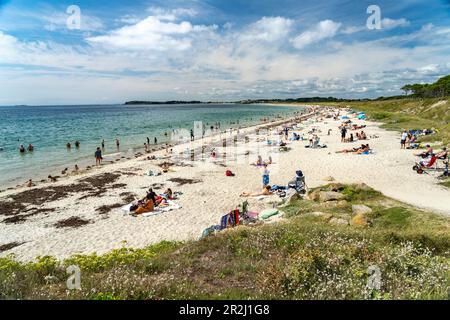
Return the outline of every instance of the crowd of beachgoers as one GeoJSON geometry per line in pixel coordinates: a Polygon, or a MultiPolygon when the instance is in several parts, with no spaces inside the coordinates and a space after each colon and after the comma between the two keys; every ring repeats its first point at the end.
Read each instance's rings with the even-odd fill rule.
{"type": "Polygon", "coordinates": [[[364,113],[349,109],[317,106],[307,108],[306,114],[270,122],[265,121],[256,126],[219,131],[212,135],[201,137],[187,137],[187,141],[158,149],[138,152],[134,159],[110,164],[94,166],[90,170],[55,181],[49,181],[33,187],[26,186],[1,192],[0,199],[3,232],[0,236],[0,245],[7,249],[0,254],[14,253],[18,259],[27,260],[46,254],[64,257],[77,253],[103,252],[126,245],[140,247],[163,240],[179,240],[196,239],[235,225],[265,221],[272,222],[282,218],[282,212],[276,208],[294,194],[305,195],[309,189],[334,181],[345,183],[364,183],[390,197],[440,213],[450,214],[449,191],[435,183],[437,174],[444,174],[447,163],[445,149],[436,153],[429,147],[411,150],[404,148],[403,133],[381,129],[378,123],[367,120],[364,113]],[[419,175],[411,169],[420,150],[420,159],[437,158],[432,166],[424,162],[415,164],[429,175],[419,175]]]}

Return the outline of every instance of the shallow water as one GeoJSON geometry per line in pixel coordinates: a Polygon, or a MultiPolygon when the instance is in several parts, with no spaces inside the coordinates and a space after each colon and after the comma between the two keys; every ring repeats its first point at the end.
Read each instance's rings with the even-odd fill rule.
{"type": "Polygon", "coordinates": [[[101,146],[101,140],[105,139],[105,148],[102,153],[107,161],[121,156],[133,157],[134,150],[142,148],[148,136],[150,140],[150,146],[154,148],[154,137],[158,139],[158,144],[170,141],[173,130],[193,128],[195,121],[201,121],[206,129],[220,121],[222,131],[234,127],[257,124],[262,117],[289,116],[300,109],[297,107],[230,104],[197,104],[193,105],[106,105],[62,106],[22,106],[0,107],[0,188],[26,182],[29,178],[43,177],[65,167],[71,169],[76,164],[94,163],[93,155],[96,147],[101,146]],[[31,143],[34,147],[34,151],[20,154],[18,149],[21,144],[26,147],[31,143]],[[117,137],[120,141],[120,149],[114,144],[117,137]],[[77,139],[80,143],[80,148],[75,148],[74,143],[77,139]],[[71,142],[71,149],[66,148],[66,142],[71,142]]]}

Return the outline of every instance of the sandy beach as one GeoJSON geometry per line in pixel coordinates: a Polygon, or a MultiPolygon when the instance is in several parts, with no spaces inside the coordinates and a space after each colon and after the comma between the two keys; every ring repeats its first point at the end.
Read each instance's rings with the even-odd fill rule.
{"type": "MultiPolygon", "coordinates": [[[[342,121],[315,116],[299,124],[294,131],[306,136],[313,127],[319,130],[320,143],[328,148],[315,149],[305,148],[309,141],[288,141],[289,152],[279,152],[277,147],[269,146],[266,141],[268,135],[261,129],[257,135],[256,129],[270,125],[264,124],[244,129],[175,146],[172,154],[166,154],[165,150],[100,167],[79,175],[71,176],[54,183],[41,184],[33,188],[22,188],[0,192],[0,244],[4,249],[1,255],[14,254],[18,260],[31,260],[37,256],[50,255],[62,258],[79,253],[101,253],[125,246],[140,247],[163,240],[183,240],[198,239],[205,228],[219,222],[220,217],[244,201],[239,195],[242,191],[259,191],[261,187],[261,169],[251,165],[260,154],[265,161],[271,156],[274,162],[270,167],[270,184],[285,185],[294,177],[296,170],[301,169],[305,173],[307,186],[311,188],[327,183],[326,178],[331,176],[337,181],[345,183],[364,183],[392,198],[441,214],[450,214],[450,192],[438,184],[435,174],[419,175],[412,170],[415,159],[413,150],[400,150],[400,133],[379,128],[379,123],[352,119],[354,123],[366,125],[365,131],[369,138],[368,142],[375,153],[369,155],[339,154],[335,151],[359,146],[361,142],[341,143],[338,127],[342,121]],[[158,194],[168,188],[181,193],[175,201],[181,208],[146,217],[128,215],[119,208],[137,198],[142,198],[151,186],[158,194]],[[147,176],[148,171],[161,171],[160,165],[165,162],[171,163],[169,172],[156,176],[147,176]],[[216,145],[217,158],[210,157],[211,145],[216,145]],[[234,177],[224,176],[227,169],[235,173],[234,177]],[[156,155],[156,160],[147,160],[148,155],[156,155]],[[193,162],[190,151],[196,149],[193,162]],[[221,145],[226,137],[227,149],[221,145]]],[[[249,199],[250,210],[257,211],[271,206],[280,199],[274,195],[262,200],[249,199]]],[[[290,119],[269,124],[275,129],[290,119]]]]}

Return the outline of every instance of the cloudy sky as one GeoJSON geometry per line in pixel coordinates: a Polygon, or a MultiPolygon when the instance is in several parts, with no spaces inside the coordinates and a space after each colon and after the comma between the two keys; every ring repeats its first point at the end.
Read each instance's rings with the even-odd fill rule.
{"type": "MultiPolygon", "coordinates": [[[[222,101],[250,98],[287,98],[305,96],[373,97],[401,94],[400,88],[404,83],[429,82],[450,73],[450,1],[436,0],[356,1],[330,0],[206,0],[78,1],[0,0],[0,105],[25,104],[65,104],[120,103],[133,99],[159,100],[190,99],[222,101]],[[380,28],[367,28],[367,20],[372,15],[366,11],[373,3],[380,8],[380,28]],[[75,11],[66,10],[72,5],[77,5],[81,11],[78,29],[75,11]]],[[[377,21],[369,19],[370,27],[377,21]]]]}

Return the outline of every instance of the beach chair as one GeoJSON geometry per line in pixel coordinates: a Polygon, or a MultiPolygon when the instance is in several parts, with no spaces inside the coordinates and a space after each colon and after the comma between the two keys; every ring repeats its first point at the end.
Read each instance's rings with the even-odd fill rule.
{"type": "Polygon", "coordinates": [[[421,161],[417,162],[416,163],[413,167],[413,170],[417,172],[419,174],[427,173],[427,171],[433,170],[437,171],[437,158],[434,154],[426,164],[423,164],[421,161]]]}

